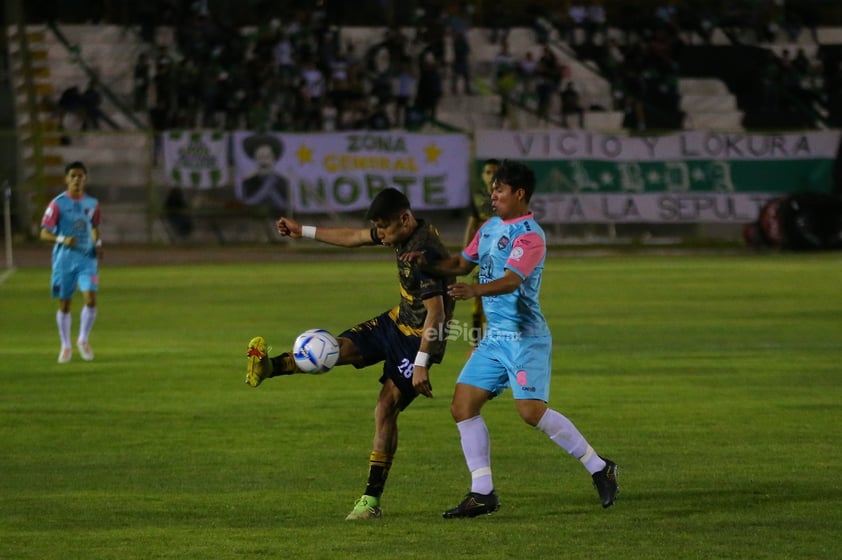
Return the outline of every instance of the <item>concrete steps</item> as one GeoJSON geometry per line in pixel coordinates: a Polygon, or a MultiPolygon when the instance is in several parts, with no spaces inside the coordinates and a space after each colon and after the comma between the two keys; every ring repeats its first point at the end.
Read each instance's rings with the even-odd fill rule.
{"type": "Polygon", "coordinates": [[[738,108],[736,98],[722,81],[717,79],[697,78],[684,78],[679,81],[679,89],[681,96],[681,109],[685,112],[684,129],[726,130],[735,131],[743,130],[742,120],[744,115],[738,108]]]}

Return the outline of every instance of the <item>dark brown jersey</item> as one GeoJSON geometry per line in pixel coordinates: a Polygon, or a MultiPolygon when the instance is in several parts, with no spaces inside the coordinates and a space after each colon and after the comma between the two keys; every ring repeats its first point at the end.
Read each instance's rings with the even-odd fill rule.
{"type": "MultiPolygon", "coordinates": [[[[456,279],[437,277],[423,271],[419,265],[401,261],[399,257],[408,252],[423,252],[427,262],[433,262],[448,257],[449,253],[443,243],[436,228],[422,220],[418,220],[418,227],[404,243],[395,249],[400,287],[401,299],[399,306],[393,309],[390,314],[401,331],[408,335],[422,336],[426,312],[423,300],[436,296],[443,296],[446,318],[442,333],[436,333],[436,339],[440,342],[433,346],[432,356],[437,363],[443,355],[449,325],[453,315],[455,301],[447,295],[447,286],[456,279]]],[[[372,239],[379,243],[375,229],[372,229],[372,239]]]]}

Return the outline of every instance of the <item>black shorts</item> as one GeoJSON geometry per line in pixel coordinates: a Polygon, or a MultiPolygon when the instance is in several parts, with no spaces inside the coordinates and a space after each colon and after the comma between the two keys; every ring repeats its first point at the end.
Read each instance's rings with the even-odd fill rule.
{"type": "Polygon", "coordinates": [[[363,364],[355,366],[359,369],[383,361],[383,372],[379,380],[383,384],[387,379],[391,379],[400,391],[402,396],[399,406],[402,411],[416,398],[417,393],[412,384],[415,357],[420,347],[421,337],[403,333],[391,317],[388,311],[378,316],[344,331],[338,336],[351,340],[363,359],[363,364]]]}

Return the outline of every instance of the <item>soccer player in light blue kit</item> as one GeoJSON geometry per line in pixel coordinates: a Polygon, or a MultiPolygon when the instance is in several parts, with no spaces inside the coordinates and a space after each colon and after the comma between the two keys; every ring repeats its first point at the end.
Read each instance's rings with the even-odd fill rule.
{"type": "MultiPolygon", "coordinates": [[[[445,518],[466,518],[494,512],[500,507],[492,479],[489,432],[480,411],[485,403],[511,386],[519,416],[528,424],[544,432],[553,442],[581,461],[591,475],[603,507],[612,506],[618,493],[617,464],[599,456],[569,419],[547,406],[550,387],[552,338],[538,301],[546,252],[545,234],[527,207],[535,188],[534,173],[524,164],[506,160],[497,171],[492,184],[491,202],[495,215],[483,224],[461,255],[428,264],[438,274],[463,276],[479,265],[479,283],[456,283],[449,286],[449,294],[459,301],[481,297],[487,320],[486,333],[464,366],[458,378],[451,405],[451,412],[460,433],[463,452],[472,478],[471,490],[458,506],[442,513],[445,518]]],[[[422,256],[407,257],[427,261],[422,256]]]]}
{"type": "Polygon", "coordinates": [[[77,286],[81,292],[85,303],[80,316],[80,326],[77,347],[83,360],[90,361],[95,358],[88,339],[96,317],[96,294],[98,287],[98,259],[102,257],[102,241],[100,237],[100,209],[98,200],[84,192],[87,179],[87,169],[83,163],[76,161],[65,166],[65,177],[66,191],[54,198],[48,205],[42,218],[40,238],[53,244],[51,285],[52,297],[59,299],[59,307],[56,317],[61,343],[61,349],[58,359],[59,364],[69,362],[72,358],[71,333],[71,304],[77,286]]]}

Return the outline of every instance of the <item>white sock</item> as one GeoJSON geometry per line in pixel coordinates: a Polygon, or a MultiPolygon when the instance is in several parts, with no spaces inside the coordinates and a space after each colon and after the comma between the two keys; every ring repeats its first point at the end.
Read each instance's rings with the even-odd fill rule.
{"type": "Polygon", "coordinates": [[[593,449],[571,421],[555,410],[548,409],[535,428],[547,434],[553,442],[581,461],[590,474],[603,470],[606,464],[593,449]]]}
{"type": "Polygon", "coordinates": [[[80,315],[80,330],[78,340],[80,342],[87,342],[91,331],[94,324],[97,313],[97,308],[85,305],[83,308],[80,315]]]}
{"type": "Polygon", "coordinates": [[[56,319],[61,342],[62,348],[71,348],[71,333],[72,317],[71,313],[65,313],[58,309],[56,316],[56,319]]]}
{"type": "Polygon", "coordinates": [[[490,446],[490,436],[483,417],[479,415],[457,423],[461,438],[462,449],[467,465],[472,477],[471,491],[481,494],[488,494],[494,490],[491,469],[490,446]]]}

